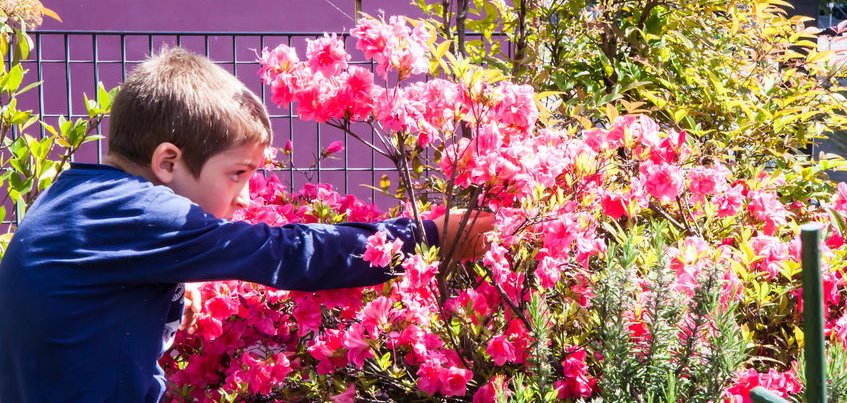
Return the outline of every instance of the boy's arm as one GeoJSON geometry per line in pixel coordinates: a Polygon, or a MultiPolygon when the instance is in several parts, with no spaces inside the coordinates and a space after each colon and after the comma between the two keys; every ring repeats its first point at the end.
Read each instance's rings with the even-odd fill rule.
{"type": "MultiPolygon", "coordinates": [[[[372,267],[362,259],[368,237],[379,231],[387,232],[389,239],[403,240],[403,253],[413,253],[415,244],[419,242],[416,225],[412,220],[403,218],[374,223],[348,223],[336,225],[307,224],[293,224],[280,227],[214,219],[194,204],[186,211],[157,218],[154,225],[145,224],[150,231],[159,232],[155,245],[150,245],[143,258],[126,260],[138,265],[137,269],[145,282],[173,283],[237,279],[259,283],[281,289],[312,291],[317,290],[366,286],[379,284],[393,278],[388,269],[372,267]]],[[[438,242],[437,224],[425,220],[424,227],[430,242],[438,242]]]]}
{"type": "MultiPolygon", "coordinates": [[[[182,198],[164,197],[154,203],[137,228],[145,228],[154,241],[132,252],[140,256],[124,256],[123,262],[135,267],[138,280],[145,282],[174,283],[237,279],[259,283],[281,289],[306,291],[376,285],[391,279],[392,275],[389,269],[372,267],[362,259],[368,237],[379,231],[387,232],[389,240],[398,239],[403,240],[403,252],[410,255],[418,242],[417,227],[413,220],[405,218],[394,219],[376,223],[349,223],[334,225],[308,224],[291,224],[280,227],[219,220],[205,213],[202,209],[182,198]]],[[[480,234],[491,229],[493,217],[490,213],[485,213],[469,224],[463,234],[458,234],[458,225],[463,211],[453,211],[445,227],[443,218],[423,222],[427,240],[432,244],[450,245],[456,239],[461,247],[457,256],[463,258],[479,256],[483,251],[480,234]],[[439,241],[442,234],[446,237],[446,244],[439,241]]]]}

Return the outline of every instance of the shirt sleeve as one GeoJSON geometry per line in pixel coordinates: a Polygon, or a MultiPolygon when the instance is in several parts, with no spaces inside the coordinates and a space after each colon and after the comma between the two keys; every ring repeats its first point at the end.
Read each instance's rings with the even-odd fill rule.
{"type": "MultiPolygon", "coordinates": [[[[389,269],[372,267],[362,259],[367,238],[378,231],[386,232],[389,238],[403,240],[403,253],[413,253],[415,244],[420,242],[414,220],[406,218],[393,219],[375,223],[348,223],[333,225],[311,224],[293,224],[280,227],[216,219],[194,204],[177,201],[175,206],[157,204],[152,217],[160,217],[162,211],[168,211],[170,216],[145,221],[145,226],[152,236],[149,247],[141,248],[144,252],[143,260],[148,281],[173,283],[235,279],[259,283],[280,289],[310,291],[375,285],[389,280],[392,276],[389,269]]],[[[423,221],[424,228],[429,244],[438,244],[437,228],[432,221],[423,221]]]]}

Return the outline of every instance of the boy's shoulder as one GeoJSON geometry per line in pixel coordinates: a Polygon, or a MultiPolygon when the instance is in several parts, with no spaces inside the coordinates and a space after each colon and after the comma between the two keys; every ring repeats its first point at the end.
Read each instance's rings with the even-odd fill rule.
{"type": "Polygon", "coordinates": [[[27,214],[28,218],[34,221],[64,221],[61,217],[75,222],[101,220],[110,220],[122,217],[155,221],[168,220],[185,212],[190,206],[190,202],[174,194],[172,190],[164,186],[157,186],[142,177],[132,175],[118,168],[107,165],[73,163],[71,168],[61,173],[57,181],[40,196],[27,214]]]}
{"type": "Polygon", "coordinates": [[[125,201],[140,198],[148,198],[162,190],[156,187],[144,178],[132,175],[118,168],[109,165],[97,164],[72,163],[70,169],[63,171],[59,176],[57,180],[38,200],[48,202],[53,201],[72,202],[76,205],[83,206],[90,204],[106,204],[120,200],[125,201]]]}

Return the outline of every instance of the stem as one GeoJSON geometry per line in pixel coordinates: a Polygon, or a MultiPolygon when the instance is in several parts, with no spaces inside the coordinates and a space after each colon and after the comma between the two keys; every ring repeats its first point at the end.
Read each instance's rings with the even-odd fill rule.
{"type": "Polygon", "coordinates": [[[651,201],[649,204],[650,208],[661,215],[670,222],[676,227],[681,230],[687,230],[685,225],[681,224],[668,214],[662,207],[651,201]]]}
{"type": "MultiPolygon", "coordinates": [[[[378,147],[362,138],[356,133],[349,129],[349,120],[344,120],[344,124],[330,120],[325,123],[331,126],[340,129],[357,140],[366,145],[379,154],[387,158],[392,158],[389,154],[378,147]]],[[[379,133],[379,131],[376,132],[379,133]]]]}
{"type": "Polygon", "coordinates": [[[703,236],[702,231],[697,220],[691,210],[689,204],[686,199],[684,203],[683,202],[682,197],[678,196],[677,199],[678,204],[682,210],[684,205],[684,210],[687,211],[688,215],[691,219],[694,225],[694,229],[696,230],[696,235],[702,238],[703,236]]]}
{"type": "MultiPolygon", "coordinates": [[[[447,316],[445,313],[444,308],[442,303],[438,303],[439,312],[441,316],[444,327],[447,331],[449,338],[450,343],[453,349],[461,359],[463,364],[467,368],[472,368],[467,364],[469,364],[463,354],[459,346],[457,341],[455,339],[455,335],[453,334],[451,326],[449,325],[447,316]]],[[[443,294],[439,295],[439,299],[443,299],[443,294]]],[[[431,290],[434,292],[436,290],[431,290]]]]}
{"type": "Polygon", "coordinates": [[[398,158],[394,165],[397,167],[406,188],[408,197],[412,207],[414,218],[419,239],[428,244],[428,242],[418,208],[417,203],[417,199],[409,170],[408,162],[405,144],[405,137],[403,133],[397,133],[397,146],[398,158]]]}
{"type": "Polygon", "coordinates": [[[520,0],[516,25],[514,42],[516,48],[513,60],[511,75],[516,78],[517,78],[522,71],[525,63],[527,43],[527,6],[526,2],[531,0],[520,0]]]}
{"type": "MultiPolygon", "coordinates": [[[[685,214],[685,210],[682,205],[681,198],[677,195],[676,201],[680,211],[680,213],[682,216],[682,222],[684,225],[688,236],[689,235],[694,234],[694,232],[688,222],[687,218],[685,214]]],[[[692,218],[693,220],[693,215],[692,218]]]]}
{"type": "Polygon", "coordinates": [[[464,57],[468,56],[467,55],[465,44],[466,20],[469,7],[469,0],[457,0],[456,27],[458,41],[457,39],[456,49],[457,53],[464,57]]]}
{"type": "MultiPolygon", "coordinates": [[[[62,168],[74,153],[78,151],[78,148],[74,148],[72,144],[71,146],[63,156],[61,161],[57,168],[57,172],[52,179],[52,182],[55,182],[62,171],[62,168]]],[[[86,128],[85,137],[86,137],[97,128],[105,116],[106,115],[97,115],[90,118],[86,124],[86,128]]]]}
{"type": "Polygon", "coordinates": [[[526,317],[514,303],[511,299],[505,292],[500,284],[493,278],[493,274],[489,268],[483,266],[484,270],[501,297],[507,304],[514,313],[524,324],[528,331],[532,329],[531,325],[529,321],[526,317]]]}

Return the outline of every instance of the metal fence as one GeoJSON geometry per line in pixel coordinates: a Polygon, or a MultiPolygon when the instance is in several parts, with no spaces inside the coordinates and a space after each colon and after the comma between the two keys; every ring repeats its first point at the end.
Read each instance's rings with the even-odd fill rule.
{"type": "MultiPolygon", "coordinates": [[[[289,167],[274,172],[293,192],[309,182],[331,183],[337,191],[374,203],[383,208],[394,204],[394,200],[375,190],[384,174],[394,185],[398,181],[392,163],[359,141],[349,141],[341,130],[327,125],[301,121],[291,109],[278,107],[270,102],[270,95],[258,76],[258,55],[263,48],[286,44],[295,48],[302,59],[305,55],[306,39],[322,36],[322,32],[138,32],[104,31],[44,31],[31,32],[36,49],[22,65],[28,71],[24,82],[42,81],[38,89],[21,95],[18,100],[19,109],[30,109],[47,123],[55,126],[60,116],[73,120],[87,117],[84,102],[84,94],[94,99],[100,81],[108,89],[121,84],[128,73],[149,55],[164,46],[179,46],[206,56],[241,80],[251,90],[260,96],[267,106],[274,132],[274,146],[281,147],[289,140],[294,144],[289,167]],[[333,158],[317,160],[320,151],[332,142],[344,141],[345,150],[333,158]]],[[[106,151],[106,141],[100,140],[83,145],[73,158],[78,162],[101,162],[106,151]]],[[[347,50],[352,56],[350,63],[374,70],[375,65],[355,49],[355,41],[347,33],[336,33],[344,40],[347,50]]],[[[360,124],[352,127],[361,138],[375,140],[370,126],[360,124]]],[[[106,135],[108,118],[98,128],[98,134],[106,135]]],[[[504,34],[497,33],[503,40],[503,49],[512,52],[504,34]]],[[[17,218],[10,214],[5,224],[17,222],[17,218]]],[[[33,125],[27,133],[35,136],[38,129],[33,125]]],[[[12,206],[6,206],[7,211],[16,211],[12,206]]],[[[40,135],[46,134],[42,127],[40,135]]]]}
{"type": "MultiPolygon", "coordinates": [[[[83,94],[95,97],[98,82],[102,82],[107,89],[119,85],[127,74],[148,55],[164,46],[179,46],[204,55],[236,76],[266,102],[274,131],[274,146],[281,147],[289,140],[294,144],[290,167],[275,173],[293,190],[298,190],[307,182],[330,182],[339,192],[352,194],[361,199],[386,206],[391,200],[372,189],[384,174],[396,184],[396,176],[390,162],[364,145],[347,139],[340,130],[326,125],[300,121],[292,110],[275,106],[270,101],[270,95],[258,76],[257,54],[265,47],[272,48],[282,43],[295,47],[302,58],[305,52],[307,38],[314,38],[324,33],[171,32],[51,31],[32,32],[36,50],[23,65],[27,71],[27,80],[44,82],[38,89],[22,95],[19,100],[22,109],[31,109],[49,124],[55,125],[60,115],[72,119],[87,117],[83,94]],[[334,157],[316,162],[319,151],[337,139],[345,142],[345,150],[334,157]]],[[[100,140],[83,146],[73,159],[80,162],[101,162],[107,144],[100,140]]],[[[365,60],[348,35],[339,33],[353,58],[350,63],[374,69],[373,63],[365,60]]],[[[373,134],[368,126],[353,127],[364,138],[372,138],[373,134]]],[[[107,118],[97,130],[105,135],[109,123],[107,118]]]]}

